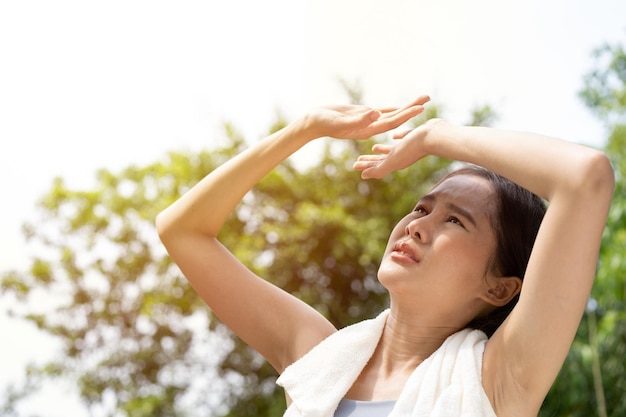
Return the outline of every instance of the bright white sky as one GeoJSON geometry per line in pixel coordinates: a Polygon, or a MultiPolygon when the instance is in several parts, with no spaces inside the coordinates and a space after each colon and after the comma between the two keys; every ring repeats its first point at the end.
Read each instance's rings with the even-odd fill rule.
{"type": "MultiPolygon", "coordinates": [[[[21,237],[20,224],[34,217],[34,203],[49,187],[54,176],[63,176],[71,187],[89,187],[98,168],[118,170],[128,165],[154,162],[168,150],[199,149],[217,144],[221,122],[230,120],[252,141],[264,135],[278,108],[291,119],[316,105],[346,102],[339,78],[362,84],[366,103],[376,106],[400,105],[425,92],[444,107],[447,118],[463,124],[473,105],[490,104],[501,114],[497,126],[540,132],[600,147],[606,137],[603,129],[576,97],[582,85],[582,75],[591,67],[590,51],[605,42],[624,42],[626,35],[626,2],[619,0],[555,0],[551,1],[459,0],[424,1],[416,0],[273,0],[189,1],[181,2],[112,0],[106,2],[26,1],[0,2],[0,187],[4,202],[0,219],[0,271],[26,267],[32,253],[21,237]]],[[[0,385],[19,374],[24,361],[47,356],[49,348],[29,329],[3,317],[0,322],[4,334],[0,358],[0,385]]],[[[47,408],[45,398],[40,401],[45,416],[68,415],[69,409],[47,408]]]]}

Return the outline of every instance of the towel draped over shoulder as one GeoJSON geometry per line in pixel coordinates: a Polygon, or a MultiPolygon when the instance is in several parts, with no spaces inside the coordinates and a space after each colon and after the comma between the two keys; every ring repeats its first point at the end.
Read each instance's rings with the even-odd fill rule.
{"type": "MultiPolygon", "coordinates": [[[[497,417],[482,386],[482,359],[487,336],[479,330],[464,329],[448,337],[440,347],[417,367],[407,381],[389,417],[448,417],[452,416],[475,417],[497,417]]],[[[327,338],[298,360],[286,368],[276,383],[286,390],[292,402],[285,413],[284,417],[332,417],[339,403],[353,384],[373,354],[381,337],[390,310],[385,310],[376,318],[363,321],[342,329],[327,338]]]]}

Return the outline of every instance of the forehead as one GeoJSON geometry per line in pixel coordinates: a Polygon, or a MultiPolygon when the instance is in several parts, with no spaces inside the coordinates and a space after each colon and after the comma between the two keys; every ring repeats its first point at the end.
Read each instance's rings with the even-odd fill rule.
{"type": "Polygon", "coordinates": [[[450,202],[469,210],[478,215],[482,213],[489,218],[495,206],[495,194],[493,186],[487,179],[473,175],[462,175],[451,176],[438,184],[426,195],[434,197],[438,201],[450,202]]]}

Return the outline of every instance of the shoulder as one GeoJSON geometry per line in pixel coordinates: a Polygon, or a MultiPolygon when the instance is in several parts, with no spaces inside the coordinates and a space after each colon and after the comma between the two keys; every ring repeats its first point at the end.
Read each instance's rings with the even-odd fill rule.
{"type": "Polygon", "coordinates": [[[350,352],[355,355],[361,356],[376,347],[382,333],[388,312],[387,309],[374,318],[364,320],[340,329],[338,331],[333,328],[311,340],[311,343],[303,347],[294,358],[293,362],[289,367],[299,362],[309,361],[315,358],[328,358],[336,356],[340,352],[350,352]]]}
{"type": "Polygon", "coordinates": [[[315,409],[319,411],[319,407],[323,407],[330,414],[336,405],[353,384],[372,355],[377,345],[384,326],[386,316],[384,312],[376,318],[362,321],[334,332],[311,348],[295,361],[285,368],[278,379],[277,384],[283,387],[290,401],[301,410],[315,409]],[[332,380],[332,387],[328,384],[332,380]]]}

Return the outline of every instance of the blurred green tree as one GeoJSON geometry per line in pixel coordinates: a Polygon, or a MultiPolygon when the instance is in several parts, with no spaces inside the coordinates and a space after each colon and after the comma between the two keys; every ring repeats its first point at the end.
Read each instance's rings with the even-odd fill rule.
{"type": "MultiPolygon", "coordinates": [[[[113,416],[185,416],[208,415],[247,416],[281,416],[285,408],[283,392],[275,386],[276,372],[257,354],[221,325],[201,302],[158,242],[153,224],[154,216],[215,168],[245,148],[245,141],[232,126],[225,126],[226,145],[218,149],[195,154],[172,152],[161,161],[142,167],[132,166],[118,173],[100,169],[94,189],[85,191],[71,190],[58,178],[39,204],[40,220],[24,226],[25,235],[39,249],[29,271],[10,271],[2,275],[1,287],[4,296],[16,300],[14,314],[24,318],[61,342],[62,350],[56,360],[28,370],[23,387],[9,387],[5,396],[4,415],[17,415],[15,406],[41,384],[57,377],[74,381],[87,408],[113,416]]],[[[414,167],[377,181],[364,181],[350,167],[356,156],[369,150],[375,139],[359,142],[326,141],[318,161],[308,168],[297,168],[290,159],[273,171],[245,198],[224,227],[219,238],[247,265],[264,277],[304,299],[341,327],[372,316],[387,306],[387,299],[375,276],[392,225],[414,206],[415,201],[450,168],[450,161],[429,157],[414,167]]],[[[495,112],[487,105],[474,110],[467,124],[486,125],[495,119],[495,112]]],[[[426,113],[415,120],[415,126],[440,114],[440,108],[431,105],[426,113]]],[[[287,123],[279,118],[269,131],[281,129],[287,123]]],[[[361,93],[350,90],[351,101],[359,101],[361,93]]]]}
{"type": "MultiPolygon", "coordinates": [[[[25,236],[37,250],[29,271],[8,271],[1,276],[2,295],[13,307],[12,314],[36,325],[40,330],[60,341],[62,350],[56,359],[41,366],[29,366],[22,386],[7,387],[1,409],[6,416],[17,415],[17,405],[45,382],[57,378],[71,379],[88,410],[106,410],[104,415],[151,416],[238,415],[281,415],[284,409],[284,396],[275,386],[276,373],[261,358],[224,328],[201,302],[158,242],[153,224],[154,217],[205,175],[245,148],[245,141],[232,126],[225,126],[226,146],[197,154],[170,152],[163,160],[143,167],[131,166],[116,174],[104,169],[97,172],[95,187],[89,190],[72,190],[58,177],[38,204],[39,219],[23,226],[25,236]]],[[[327,142],[317,164],[298,170],[290,159],[266,177],[243,201],[222,230],[220,239],[244,262],[261,275],[303,298],[328,316],[337,325],[341,327],[379,312],[386,304],[385,296],[376,279],[377,263],[394,222],[411,209],[417,197],[444,172],[449,162],[436,158],[427,159],[419,168],[399,173],[392,179],[365,182],[349,167],[357,155],[369,149],[373,142],[327,142]]],[[[434,105],[425,117],[418,118],[416,124],[438,114],[434,105]]],[[[286,122],[279,119],[270,131],[281,129],[286,122]]]]}
{"type": "MultiPolygon", "coordinates": [[[[170,260],[156,237],[153,221],[157,213],[175,200],[205,174],[240,151],[244,142],[231,131],[230,145],[216,151],[190,155],[172,152],[162,161],[143,167],[130,166],[117,174],[104,170],[98,171],[96,185],[89,191],[70,190],[61,178],[55,179],[50,190],[39,202],[40,219],[23,227],[24,234],[37,249],[29,271],[11,271],[3,274],[1,285],[4,297],[13,297],[13,314],[24,318],[61,342],[62,350],[57,359],[42,366],[29,366],[23,388],[9,387],[3,415],[17,415],[16,404],[43,382],[58,377],[66,377],[72,380],[87,408],[110,410],[110,415],[147,416],[188,415],[187,409],[202,410],[208,399],[215,398],[219,387],[203,386],[193,379],[205,374],[209,378],[225,351],[214,347],[207,359],[207,349],[216,343],[206,340],[206,328],[216,326],[201,302],[170,260]]],[[[244,224],[234,219],[228,225],[229,234],[240,234],[244,241],[253,240],[242,233],[244,224]]]]}

